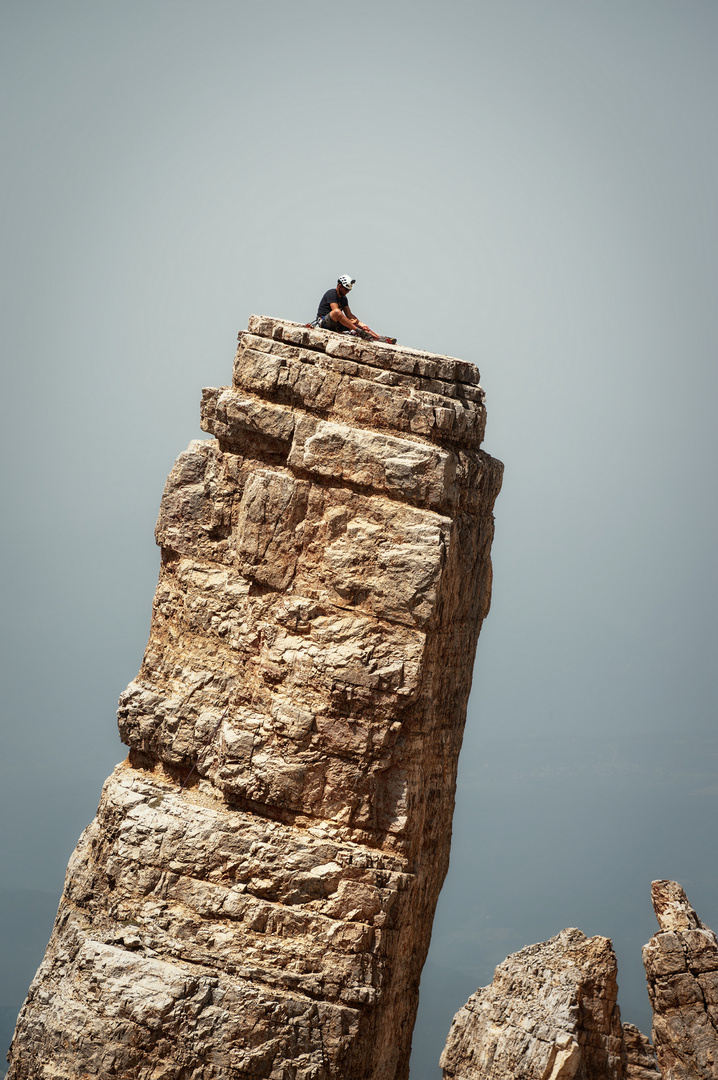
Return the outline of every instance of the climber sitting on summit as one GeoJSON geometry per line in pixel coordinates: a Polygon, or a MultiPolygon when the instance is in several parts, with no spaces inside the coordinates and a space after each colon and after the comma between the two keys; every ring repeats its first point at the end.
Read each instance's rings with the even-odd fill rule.
{"type": "Polygon", "coordinates": [[[352,313],[348,303],[347,295],[356,281],[348,275],[341,275],[337,281],[336,287],[327,291],[321,299],[313,326],[339,332],[353,332],[377,340],[381,339],[379,335],[356,317],[352,313]]]}

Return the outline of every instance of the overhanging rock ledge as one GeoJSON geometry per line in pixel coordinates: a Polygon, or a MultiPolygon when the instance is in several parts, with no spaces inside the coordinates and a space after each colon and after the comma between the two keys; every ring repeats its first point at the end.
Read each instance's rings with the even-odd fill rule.
{"type": "Polygon", "coordinates": [[[52,939],[18,1020],[8,1080],[90,1076],[143,1080],[405,1080],[419,984],[437,898],[448,863],[456,773],[477,638],[490,601],[492,513],[503,467],[480,449],[485,423],[484,397],[474,365],[451,358],[365,341],[255,315],[240,338],[231,387],[203,391],[202,426],[213,438],[192,442],[171,469],[155,533],[163,553],[148,643],[140,673],[120,698],[119,727],[130,754],[105,784],[98,812],[72,856],[52,939]]]}

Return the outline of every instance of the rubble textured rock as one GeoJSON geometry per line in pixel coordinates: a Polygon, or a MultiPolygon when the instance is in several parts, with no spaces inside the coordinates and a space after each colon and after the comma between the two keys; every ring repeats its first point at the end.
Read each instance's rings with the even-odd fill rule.
{"type": "Polygon", "coordinates": [[[638,1028],[631,1024],[623,1023],[623,1036],[626,1055],[626,1080],[656,1080],[662,1076],[658,1067],[656,1053],[649,1039],[638,1028]]]}
{"type": "Polygon", "coordinates": [[[649,1080],[660,1076],[650,1044],[633,1025],[622,1026],[617,1001],[616,962],[610,939],[603,937],[588,938],[578,929],[566,929],[549,941],[523,948],[497,967],[492,985],[478,990],[455,1016],[440,1063],[445,1080],[632,1080],[649,1080]]]}
{"type": "Polygon", "coordinates": [[[478,990],[455,1016],[440,1063],[445,1080],[468,1080],[510,1078],[522,1080],[558,1080],[580,1076],[586,1079],[623,1077],[621,1021],[616,1002],[617,993],[615,956],[609,939],[601,937],[588,938],[578,929],[566,929],[549,941],[526,947],[497,966],[492,985],[478,990]]]}
{"type": "Polygon", "coordinates": [[[652,900],[660,929],[642,950],[653,1016],[653,1040],[663,1080],[713,1080],[718,1076],[718,944],[715,934],[700,921],[679,883],[662,880],[652,882],[652,900]]]}
{"type": "Polygon", "coordinates": [[[501,465],[479,449],[486,416],[476,367],[459,360],[351,338],[260,316],[240,338],[232,387],[203,391],[202,426],[213,438],[193,442],[178,459],[165,486],[156,534],[163,555],[142,671],[120,698],[119,727],[130,754],[106,782],[98,812],[72,857],[52,939],[22,1012],[11,1051],[10,1080],[108,1077],[138,1080],[401,1080],[407,1076],[411,1033],[436,899],[447,868],[456,771],[478,633],[490,603],[492,506],[501,483],[501,465]]]}

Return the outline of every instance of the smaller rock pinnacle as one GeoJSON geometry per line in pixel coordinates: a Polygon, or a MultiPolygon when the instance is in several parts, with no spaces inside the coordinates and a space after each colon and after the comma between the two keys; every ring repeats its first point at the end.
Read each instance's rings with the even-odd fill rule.
{"type": "Polygon", "coordinates": [[[651,895],[655,914],[662,931],[697,929],[704,927],[695,911],[693,910],[683,889],[677,882],[668,880],[656,880],[651,883],[651,895]]]}
{"type": "Polygon", "coordinates": [[[674,881],[662,880],[652,882],[652,900],[660,929],[643,948],[643,958],[653,1015],[653,1040],[663,1080],[715,1080],[718,1075],[718,942],[714,933],[702,923],[691,906],[682,887],[674,881]]]}

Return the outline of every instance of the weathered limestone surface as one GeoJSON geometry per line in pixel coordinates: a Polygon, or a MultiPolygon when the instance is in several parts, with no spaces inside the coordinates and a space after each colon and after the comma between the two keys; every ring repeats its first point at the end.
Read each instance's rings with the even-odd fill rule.
{"type": "Polygon", "coordinates": [[[642,950],[653,1015],[653,1039],[663,1080],[713,1080],[718,1076],[718,944],[715,934],[701,922],[678,883],[666,880],[652,882],[652,901],[660,929],[642,950]]]}
{"type": "Polygon", "coordinates": [[[478,990],[454,1018],[441,1062],[445,1080],[634,1080],[654,1080],[660,1076],[649,1041],[632,1025],[622,1026],[617,1001],[616,960],[610,940],[604,937],[587,938],[578,929],[567,929],[548,941],[532,945],[510,956],[497,967],[492,985],[478,990]]]}
{"type": "Polygon", "coordinates": [[[501,483],[501,465],[479,449],[485,422],[483,396],[473,364],[403,348],[370,343],[269,318],[254,317],[239,342],[232,387],[204,390],[201,425],[213,438],[189,444],[168,477],[157,526],[162,561],[147,649],[140,673],[121,697],[118,726],[131,752],[106,783],[98,812],[73,854],[53,936],[19,1020],[11,1055],[10,1080],[109,1077],[137,1080],[403,1080],[434,908],[448,862],[456,770],[478,632],[490,605],[492,506],[501,483]]]}

